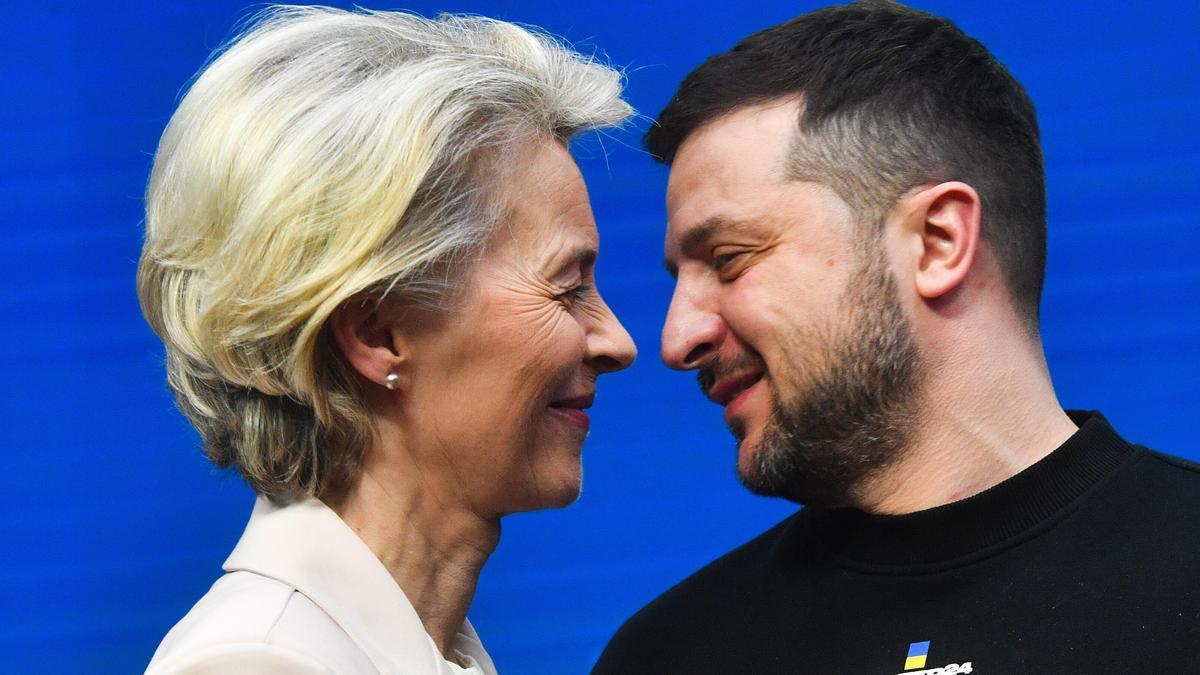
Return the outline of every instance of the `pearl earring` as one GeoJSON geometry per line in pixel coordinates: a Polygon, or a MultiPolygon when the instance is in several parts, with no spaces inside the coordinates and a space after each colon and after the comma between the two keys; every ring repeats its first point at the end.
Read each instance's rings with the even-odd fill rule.
{"type": "Polygon", "coordinates": [[[395,373],[389,373],[385,379],[385,384],[386,388],[390,390],[394,390],[398,388],[400,377],[395,373]]]}

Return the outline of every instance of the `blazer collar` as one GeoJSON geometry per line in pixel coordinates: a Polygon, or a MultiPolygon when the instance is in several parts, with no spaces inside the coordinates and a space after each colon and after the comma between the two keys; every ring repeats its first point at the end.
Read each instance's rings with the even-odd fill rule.
{"type": "Polygon", "coordinates": [[[272,578],[296,588],[326,612],[359,646],[381,672],[423,672],[445,674],[495,675],[495,668],[469,621],[461,627],[453,648],[471,668],[464,669],[444,659],[404,593],[367,545],[329,508],[316,498],[306,498],[281,507],[259,496],[241,539],[223,566],[226,571],[246,571],[272,578]]]}

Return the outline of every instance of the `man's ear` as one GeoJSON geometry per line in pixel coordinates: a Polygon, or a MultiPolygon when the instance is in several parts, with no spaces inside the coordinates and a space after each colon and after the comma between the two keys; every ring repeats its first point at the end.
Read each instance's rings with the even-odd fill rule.
{"type": "Polygon", "coordinates": [[[921,298],[932,299],[945,295],[961,285],[975,261],[980,239],[981,201],[975,189],[965,183],[955,181],[938,184],[918,191],[911,197],[906,220],[910,232],[919,242],[919,258],[915,270],[915,287],[921,298]]]}
{"type": "Polygon", "coordinates": [[[346,360],[354,370],[367,380],[387,389],[403,389],[407,380],[404,366],[406,362],[402,340],[393,324],[385,320],[375,297],[352,298],[338,308],[330,318],[329,324],[333,337],[346,360]]]}

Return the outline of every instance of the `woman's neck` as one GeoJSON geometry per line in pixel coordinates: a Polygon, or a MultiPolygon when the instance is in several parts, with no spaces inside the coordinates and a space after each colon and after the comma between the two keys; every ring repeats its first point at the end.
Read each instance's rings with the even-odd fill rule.
{"type": "Polygon", "coordinates": [[[499,542],[500,521],[480,518],[461,505],[448,503],[437,492],[422,485],[415,467],[399,468],[367,463],[349,490],[328,505],[357,533],[384,565],[414,607],[426,630],[442,654],[452,659],[455,638],[465,620],[482,567],[499,542]]]}

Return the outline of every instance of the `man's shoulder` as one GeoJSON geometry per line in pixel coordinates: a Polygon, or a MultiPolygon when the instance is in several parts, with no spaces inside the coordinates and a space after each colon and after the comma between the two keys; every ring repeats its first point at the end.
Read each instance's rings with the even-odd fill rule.
{"type": "Polygon", "coordinates": [[[1077,475],[1090,476],[1095,482],[1084,501],[1090,503],[1093,511],[1105,517],[1127,522],[1163,518],[1168,521],[1200,517],[1200,463],[1154,449],[1120,436],[1099,412],[1081,413],[1073,410],[1072,417],[1080,426],[1077,460],[1072,464],[1077,475]]]}
{"type": "Polygon", "coordinates": [[[1089,496],[1051,540],[1065,542],[1064,551],[1105,551],[1103,568],[1115,577],[1111,583],[1121,587],[1150,585],[1140,591],[1196,598],[1195,588],[1200,576],[1193,562],[1200,554],[1200,539],[1190,534],[1200,530],[1200,463],[1137,446],[1137,453],[1127,467],[1089,496]]]}
{"type": "Polygon", "coordinates": [[[761,571],[773,561],[780,546],[790,542],[796,535],[802,511],[789,516],[752,539],[722,555],[690,575],[669,589],[649,604],[639,613],[651,616],[692,610],[696,604],[709,604],[722,596],[737,593],[758,578],[761,571]]]}
{"type": "Polygon", "coordinates": [[[1200,463],[1181,457],[1149,449],[1144,449],[1147,456],[1157,467],[1167,475],[1171,476],[1178,480],[1195,485],[1200,485],[1200,463]]]}
{"type": "MultiPolygon", "coordinates": [[[[1141,502],[1146,511],[1176,512],[1189,506],[1200,507],[1200,463],[1181,457],[1157,451],[1136,445],[1140,455],[1134,469],[1127,480],[1139,494],[1153,493],[1154,498],[1141,502]]],[[[1188,515],[1200,516],[1200,509],[1188,515]]]]}
{"type": "Polygon", "coordinates": [[[751,602],[754,595],[762,589],[765,572],[772,566],[781,546],[787,545],[796,534],[802,512],[797,512],[756,537],[716,559],[677,583],[630,617],[613,637],[597,664],[595,673],[616,672],[624,673],[639,672],[664,658],[678,658],[682,653],[703,647],[707,633],[716,637],[727,632],[724,623],[737,620],[738,608],[751,602]]]}
{"type": "MultiPolygon", "coordinates": [[[[1200,463],[1185,458],[1164,453],[1138,446],[1140,456],[1134,467],[1116,491],[1126,499],[1128,516],[1135,519],[1157,521],[1160,526],[1191,527],[1200,527],[1200,463]]],[[[1196,545],[1200,550],[1200,540],[1196,540],[1196,545]]]]}

